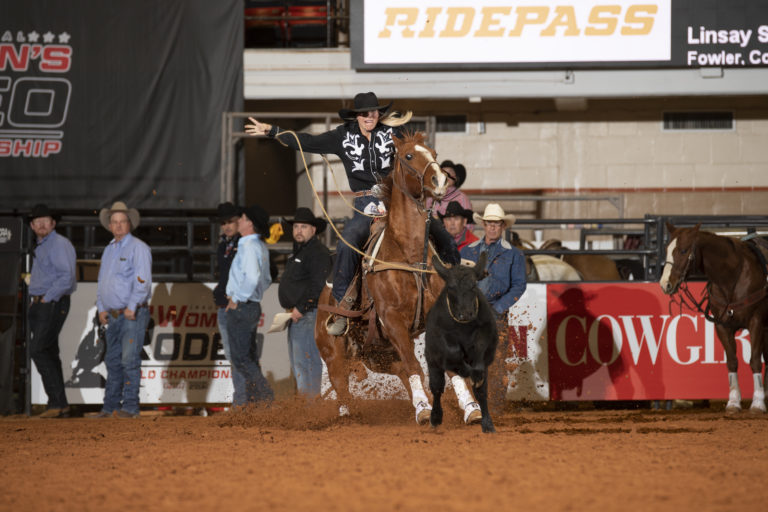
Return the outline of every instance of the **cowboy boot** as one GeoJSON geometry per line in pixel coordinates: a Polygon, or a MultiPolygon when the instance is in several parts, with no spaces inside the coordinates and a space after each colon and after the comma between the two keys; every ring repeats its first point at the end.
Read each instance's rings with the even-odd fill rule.
{"type": "MultiPolygon", "coordinates": [[[[338,305],[340,309],[351,311],[355,309],[355,304],[357,299],[359,286],[359,271],[353,279],[344,296],[338,305]]],[[[348,326],[348,317],[341,315],[335,315],[335,320],[331,323],[326,325],[327,334],[334,336],[339,336],[345,334],[348,326]]]]}

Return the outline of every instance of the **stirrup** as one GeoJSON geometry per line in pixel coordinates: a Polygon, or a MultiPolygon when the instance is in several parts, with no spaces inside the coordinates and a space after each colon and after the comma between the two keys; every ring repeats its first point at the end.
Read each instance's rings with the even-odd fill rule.
{"type": "Polygon", "coordinates": [[[346,317],[342,316],[336,316],[336,318],[331,324],[330,322],[331,316],[326,323],[326,330],[328,334],[334,336],[338,336],[346,334],[348,327],[348,321],[346,317]]]}

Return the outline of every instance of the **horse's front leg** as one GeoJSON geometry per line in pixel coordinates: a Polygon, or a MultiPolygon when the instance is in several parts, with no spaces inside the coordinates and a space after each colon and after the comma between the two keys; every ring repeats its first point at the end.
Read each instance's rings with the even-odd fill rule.
{"type": "Polygon", "coordinates": [[[751,319],[749,328],[751,340],[751,349],[750,366],[752,370],[754,386],[752,402],[750,408],[750,412],[754,414],[762,414],[766,413],[765,393],[762,371],[762,358],[765,339],[765,329],[763,325],[763,319],[761,315],[755,314],[751,319]]]}
{"type": "Polygon", "coordinates": [[[736,343],[733,331],[721,325],[716,324],[715,328],[719,339],[724,349],[726,356],[726,362],[728,370],[729,394],[728,401],[726,407],[726,413],[731,414],[737,413],[741,411],[741,395],[737,377],[738,359],[736,352],[736,343]]]}
{"type": "Polygon", "coordinates": [[[400,317],[396,319],[388,315],[382,315],[383,323],[382,328],[385,336],[395,349],[400,357],[402,370],[407,377],[411,400],[415,410],[416,422],[421,425],[426,424],[429,420],[432,408],[424,388],[424,376],[422,368],[414,353],[414,344],[407,327],[409,321],[400,317]]]}
{"type": "MultiPolygon", "coordinates": [[[[447,372],[458,400],[459,407],[462,408],[464,421],[466,425],[474,424],[480,421],[482,417],[480,406],[473,396],[467,385],[465,379],[451,371],[447,372]]],[[[430,372],[430,383],[432,377],[430,372]]]]}

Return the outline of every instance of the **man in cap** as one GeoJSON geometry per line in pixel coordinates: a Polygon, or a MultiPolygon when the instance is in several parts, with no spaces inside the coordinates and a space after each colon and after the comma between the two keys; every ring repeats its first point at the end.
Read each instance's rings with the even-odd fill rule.
{"type": "Polygon", "coordinates": [[[46,205],[40,204],[34,206],[29,217],[31,229],[36,236],[29,287],[30,302],[28,312],[30,335],[30,355],[42,379],[44,389],[48,397],[47,410],[40,415],[41,418],[59,418],[68,417],[70,412],[64,386],[62,365],[60,360],[58,338],[70,307],[70,296],[76,289],[75,269],[76,265],[76,255],[74,247],[69,240],[55,231],[58,217],[52,213],[46,205]]]}
{"type": "Polygon", "coordinates": [[[447,206],[444,213],[439,216],[443,223],[447,232],[453,237],[459,251],[464,247],[478,240],[478,239],[467,226],[473,219],[473,211],[463,208],[459,202],[455,201],[451,201],[447,206]]]}
{"type": "MultiPolygon", "coordinates": [[[[216,216],[212,219],[220,224],[220,240],[217,248],[218,282],[213,291],[213,296],[217,309],[217,322],[222,344],[226,358],[231,364],[232,358],[228,332],[226,326],[226,308],[229,302],[226,291],[231,265],[237,252],[237,247],[240,237],[238,230],[238,221],[241,215],[241,209],[230,202],[218,204],[216,216]]],[[[243,405],[246,401],[244,394],[245,386],[245,380],[243,375],[232,363],[230,368],[234,391],[233,403],[243,405]]]]}
{"type": "MultiPolygon", "coordinates": [[[[341,237],[354,247],[349,247],[343,242],[339,242],[333,273],[332,295],[341,309],[351,309],[355,301],[355,296],[346,295],[360,264],[360,257],[355,250],[361,248],[369,236],[372,219],[367,214],[380,214],[381,201],[376,195],[376,186],[392,171],[395,159],[395,148],[392,136],[400,136],[400,127],[411,119],[410,111],[403,116],[389,110],[393,103],[381,104],[374,92],[366,92],[355,95],[353,108],[340,108],[339,117],[345,122],[334,129],[318,135],[298,133],[298,139],[304,152],[337,155],[344,166],[350,187],[355,196],[353,217],[345,224],[341,237]]],[[[441,224],[433,221],[430,225],[430,230],[441,258],[448,263],[459,263],[458,253],[441,224]]],[[[252,122],[244,127],[250,135],[265,135],[278,140],[292,149],[300,149],[296,139],[290,134],[281,134],[279,127],[248,118],[252,122]]],[[[347,319],[343,316],[337,316],[334,322],[327,327],[330,335],[341,335],[346,329],[347,319]]]]}
{"type": "Polygon", "coordinates": [[[292,225],[292,233],[294,241],[293,252],[289,257],[278,290],[279,301],[282,307],[290,311],[292,320],[288,328],[288,347],[292,371],[300,394],[310,398],[316,397],[320,394],[322,371],[322,362],[314,337],[314,328],[318,298],[325,284],[325,280],[331,269],[331,259],[329,251],[317,236],[325,230],[327,223],[324,219],[315,217],[309,208],[300,207],[296,211],[293,220],[287,222],[292,225]]]}
{"type": "Polygon", "coordinates": [[[491,203],[486,206],[483,216],[473,213],[474,222],[483,226],[485,231],[484,237],[468,245],[461,250],[462,259],[477,262],[481,252],[487,252],[486,269],[488,275],[477,284],[486,297],[497,315],[497,329],[499,337],[495,361],[489,369],[489,402],[497,409],[503,406],[506,395],[507,384],[504,378],[509,328],[508,311],[522,296],[526,288],[526,280],[525,261],[523,253],[503,238],[504,231],[516,222],[514,215],[505,213],[499,204],[491,203]]]}
{"type": "Polygon", "coordinates": [[[114,236],[103,252],[98,276],[97,293],[97,305],[100,324],[107,325],[105,362],[107,369],[107,377],[103,407],[97,417],[134,418],[140,416],[139,396],[141,373],[141,352],[150,315],[148,306],[151,295],[152,277],[152,258],[150,249],[147,244],[132,235],[132,231],[140,224],[140,215],[136,209],[128,208],[124,202],[118,200],[109,208],[100,209],[99,222],[114,236]]]}
{"type": "Polygon", "coordinates": [[[243,375],[244,389],[235,389],[235,398],[243,397],[245,401],[241,403],[235,401],[233,405],[240,406],[261,401],[272,401],[274,394],[261,370],[258,353],[254,345],[258,325],[262,316],[260,303],[264,293],[271,283],[269,264],[269,254],[263,239],[269,232],[269,217],[266,211],[257,204],[244,208],[238,222],[238,231],[240,235],[236,254],[230,268],[226,291],[228,303],[225,309],[225,323],[230,346],[231,361],[237,371],[243,375]]]}

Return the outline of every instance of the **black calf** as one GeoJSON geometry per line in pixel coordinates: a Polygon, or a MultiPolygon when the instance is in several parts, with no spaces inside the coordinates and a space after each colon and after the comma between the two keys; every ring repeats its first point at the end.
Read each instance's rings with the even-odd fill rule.
{"type": "Polygon", "coordinates": [[[445,385],[445,371],[454,372],[464,378],[470,378],[475,397],[481,408],[483,432],[496,432],[488,410],[487,395],[488,368],[493,361],[498,340],[496,325],[496,315],[477,285],[477,281],[483,277],[487,253],[481,253],[479,260],[474,268],[455,266],[449,269],[443,266],[437,258],[433,258],[434,267],[445,282],[445,287],[426,317],[425,355],[429,373],[430,389],[434,397],[430,421],[433,428],[441,424],[443,412],[440,401],[445,385]]]}

